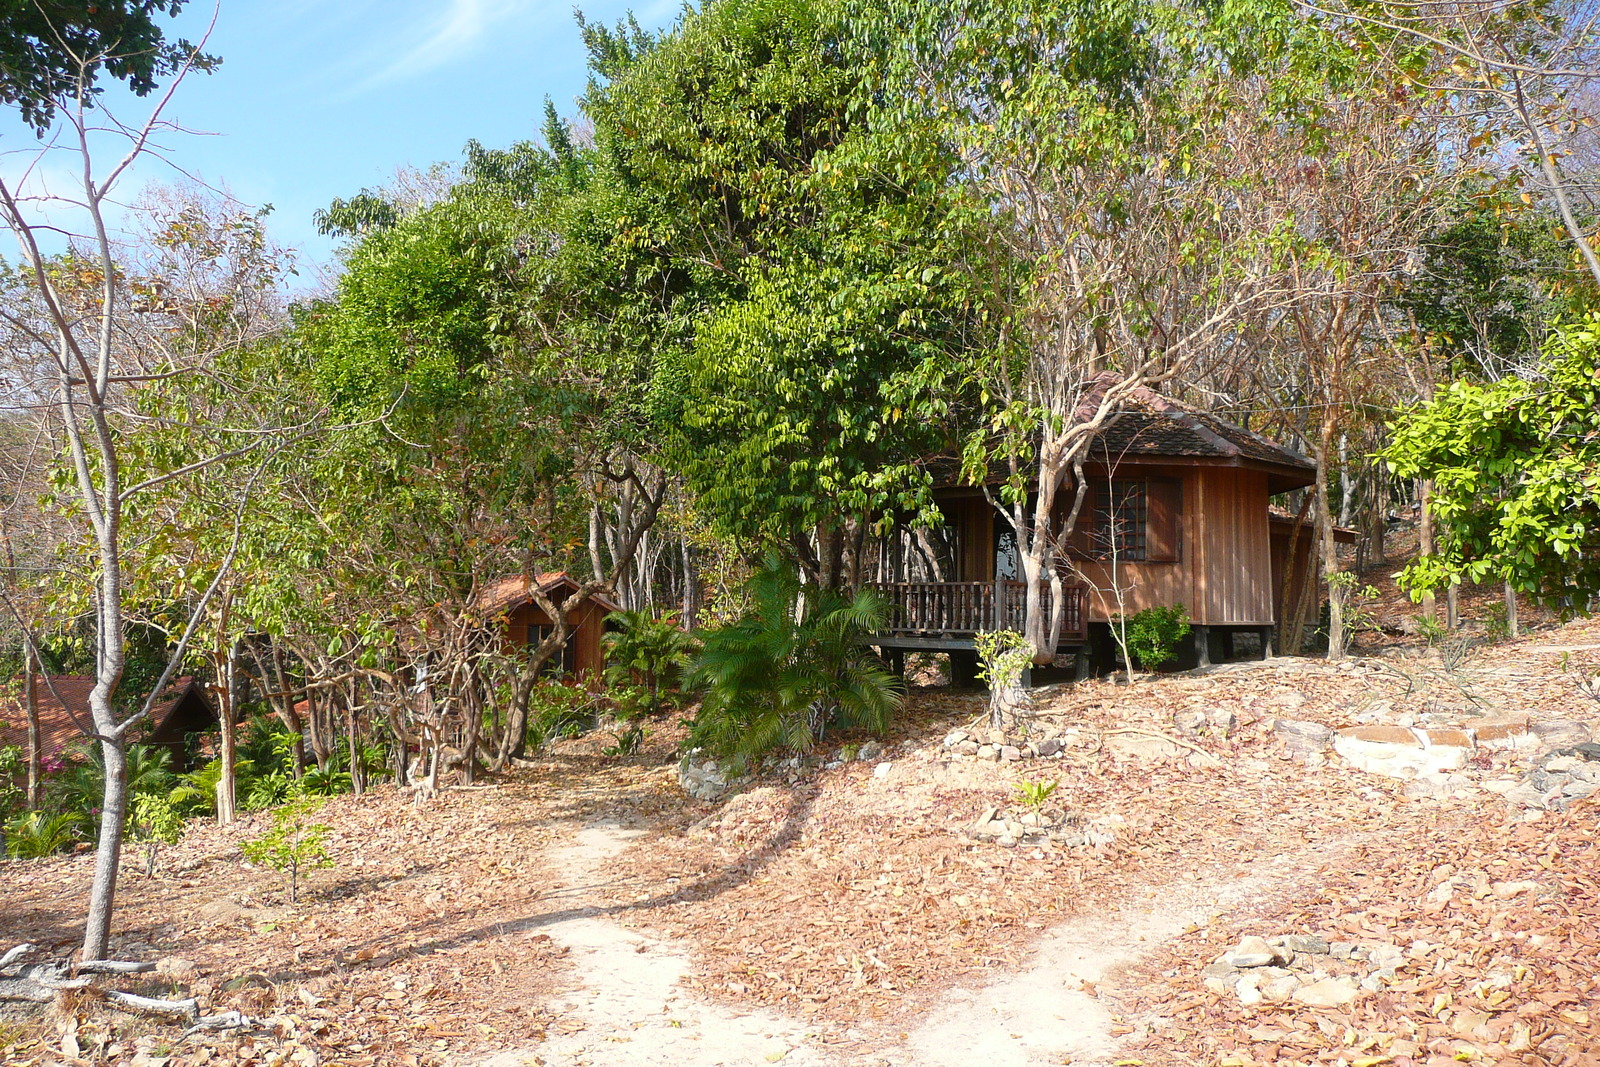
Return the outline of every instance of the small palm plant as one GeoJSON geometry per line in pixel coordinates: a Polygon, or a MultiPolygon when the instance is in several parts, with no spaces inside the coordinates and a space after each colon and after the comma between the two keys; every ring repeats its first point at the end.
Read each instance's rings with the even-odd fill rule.
{"type": "Polygon", "coordinates": [[[17,816],[5,824],[4,829],[6,854],[15,859],[35,859],[51,855],[64,849],[76,840],[81,817],[71,812],[49,813],[32,811],[17,816]]]}
{"type": "Polygon", "coordinates": [[[886,623],[890,606],[877,594],[865,590],[851,597],[804,586],[794,573],[770,561],[749,580],[749,607],[738,620],[704,634],[702,651],[691,676],[704,694],[702,707],[694,719],[689,745],[743,761],[775,751],[808,752],[828,729],[858,727],[881,733],[904,698],[901,684],[867,648],[864,639],[886,623]]]}
{"type": "Polygon", "coordinates": [[[671,617],[658,616],[648,611],[615,611],[605,620],[615,628],[605,638],[608,656],[607,680],[614,688],[638,683],[649,693],[640,710],[652,716],[661,710],[661,690],[675,682],[675,677],[691,664],[695,649],[694,638],[680,628],[671,617]]]}

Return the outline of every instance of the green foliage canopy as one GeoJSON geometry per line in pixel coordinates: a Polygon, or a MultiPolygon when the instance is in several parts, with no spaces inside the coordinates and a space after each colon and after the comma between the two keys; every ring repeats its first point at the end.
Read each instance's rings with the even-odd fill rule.
{"type": "Polygon", "coordinates": [[[1392,425],[1393,441],[1380,455],[1400,477],[1433,479],[1431,507],[1443,526],[1438,548],[1403,571],[1400,580],[1416,595],[1466,580],[1506,579],[1521,593],[1553,606],[1574,602],[1580,610],[1600,591],[1600,318],[1593,315],[1553,331],[1535,375],[1490,382],[1459,380],[1444,387],[1432,401],[1413,407],[1392,425]]]}

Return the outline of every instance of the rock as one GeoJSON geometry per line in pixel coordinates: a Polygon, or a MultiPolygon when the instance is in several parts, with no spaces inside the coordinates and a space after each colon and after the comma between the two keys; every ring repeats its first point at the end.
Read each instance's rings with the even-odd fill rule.
{"type": "Polygon", "coordinates": [[[1292,961],[1292,953],[1280,947],[1274,947],[1261,937],[1255,936],[1246,936],[1232,949],[1223,956],[1224,961],[1235,968],[1241,969],[1265,967],[1277,964],[1286,964],[1292,961]]]}
{"type": "Polygon", "coordinates": [[[1559,788],[1552,790],[1542,789],[1530,781],[1523,781],[1505,793],[1504,798],[1509,807],[1544,810],[1549,807],[1549,802],[1559,798],[1559,788]]]}
{"type": "Polygon", "coordinates": [[[1292,999],[1307,1006],[1317,1008],[1338,1008],[1349,1004],[1355,1000],[1360,991],[1356,983],[1349,979],[1327,978],[1295,989],[1292,995],[1292,999]]]}
{"type": "Polygon", "coordinates": [[[889,762],[880,762],[874,767],[873,772],[874,777],[880,779],[887,778],[891,771],[893,765],[889,762]]]}
{"type": "Polygon", "coordinates": [[[1030,746],[1038,757],[1049,757],[1061,752],[1064,746],[1060,738],[1043,738],[1030,746]]]}
{"type": "Polygon", "coordinates": [[[1231,709],[1223,707],[1217,707],[1209,710],[1206,714],[1208,729],[1213,735],[1223,739],[1230,737],[1237,730],[1238,721],[1236,713],[1231,709]]]}
{"type": "Polygon", "coordinates": [[[1219,959],[1206,967],[1202,972],[1202,977],[1227,979],[1236,976],[1236,969],[1224,960],[1219,959]]]}
{"type": "Polygon", "coordinates": [[[1503,881],[1492,883],[1491,890],[1495,897],[1502,900],[1508,900],[1525,893],[1539,890],[1542,886],[1539,882],[1530,880],[1518,880],[1514,881],[1503,881]]]}
{"type": "Polygon", "coordinates": [[[1576,757],[1568,755],[1559,755],[1546,760],[1543,765],[1543,769],[1549,773],[1568,773],[1580,763],[1576,757]]]}
{"type": "Polygon", "coordinates": [[[980,746],[976,754],[979,760],[999,761],[999,751],[995,746],[988,744],[980,746]]]}
{"type": "Polygon", "coordinates": [[[1020,761],[1022,758],[1022,752],[1018,747],[1011,745],[1005,745],[1000,747],[1000,759],[1009,762],[1020,761]]]}
{"type": "Polygon", "coordinates": [[[1584,742],[1574,746],[1571,751],[1573,755],[1579,756],[1586,761],[1600,761],[1600,744],[1592,742],[1584,742]]]}
{"type": "Polygon", "coordinates": [[[1418,799],[1427,798],[1441,799],[1471,795],[1475,790],[1475,785],[1470,778],[1462,774],[1428,774],[1407,782],[1403,790],[1405,796],[1418,799]]]}
{"type": "Polygon", "coordinates": [[[1275,695],[1270,702],[1273,706],[1292,711],[1302,708],[1306,702],[1306,696],[1298,691],[1275,695]]]}
{"type": "Polygon", "coordinates": [[[1356,947],[1354,944],[1345,942],[1331,942],[1329,948],[1329,954],[1336,959],[1347,959],[1351,958],[1356,947]]]}
{"type": "Polygon", "coordinates": [[[162,977],[182,981],[187,981],[197,976],[198,968],[194,962],[176,957],[164,957],[156,961],[155,973],[162,977]]]}
{"type": "Polygon", "coordinates": [[[1295,953],[1314,954],[1330,954],[1330,945],[1328,941],[1320,937],[1312,935],[1289,935],[1284,938],[1284,946],[1295,953]]]}
{"type": "Polygon", "coordinates": [[[1248,1007],[1261,1003],[1263,996],[1259,986],[1259,978],[1255,976],[1243,976],[1236,986],[1236,992],[1241,1004],[1248,1007]]]}
{"type": "Polygon", "coordinates": [[[1005,833],[996,839],[996,844],[1002,847],[1009,848],[1015,848],[1018,844],[1018,838],[1005,833]]]}
{"type": "Polygon", "coordinates": [[[1567,748],[1591,741],[1590,731],[1583,723],[1573,720],[1556,719],[1532,724],[1530,728],[1540,744],[1550,748],[1567,748]]]}
{"type": "Polygon", "coordinates": [[[1208,724],[1208,720],[1205,712],[1200,710],[1188,710],[1175,713],[1173,717],[1174,728],[1181,735],[1189,737],[1198,737],[1204,733],[1208,724]]]}
{"type": "Polygon", "coordinates": [[[1382,776],[1401,779],[1410,779],[1463,768],[1472,754],[1471,739],[1461,731],[1423,731],[1394,726],[1358,726],[1340,730],[1333,742],[1335,752],[1357,769],[1382,776]]]}
{"type": "Polygon", "coordinates": [[[987,737],[988,743],[997,746],[1003,745],[1008,743],[1008,739],[1003,731],[996,729],[990,729],[987,733],[987,737]]]}
{"type": "Polygon", "coordinates": [[[1134,760],[1149,760],[1172,757],[1180,754],[1180,748],[1163,738],[1140,734],[1115,734],[1106,738],[1105,743],[1107,750],[1115,757],[1134,760]]]}
{"type": "Polygon", "coordinates": [[[695,800],[716,800],[728,791],[728,779],[715,760],[696,760],[692,751],[678,766],[678,785],[695,800]]]}
{"type": "Polygon", "coordinates": [[[864,743],[860,748],[858,752],[859,759],[865,762],[871,762],[879,759],[885,751],[883,744],[875,740],[864,743]]]}
{"type": "Polygon", "coordinates": [[[965,729],[957,728],[949,732],[944,739],[943,745],[948,748],[954,748],[956,745],[969,740],[971,736],[969,732],[965,729]]]}
{"type": "MultiPolygon", "coordinates": [[[[1289,751],[1300,755],[1325,751],[1333,744],[1334,730],[1315,722],[1279,718],[1274,722],[1273,730],[1289,751]]],[[[1289,694],[1294,697],[1300,694],[1289,694]]]]}
{"type": "Polygon", "coordinates": [[[971,740],[963,740],[953,745],[951,751],[959,755],[974,756],[980,752],[980,746],[975,742],[971,740]]]}
{"type": "Polygon", "coordinates": [[[1270,966],[1277,958],[1273,953],[1230,953],[1226,958],[1227,963],[1233,968],[1242,970],[1270,966]]]}
{"type": "Polygon", "coordinates": [[[1495,751],[1516,750],[1531,747],[1538,742],[1538,737],[1530,731],[1524,722],[1498,723],[1480,724],[1473,731],[1476,743],[1479,747],[1495,751]]]}
{"type": "Polygon", "coordinates": [[[1289,999],[1301,984],[1300,978],[1292,975],[1272,979],[1261,986],[1261,991],[1266,1000],[1275,1003],[1279,1003],[1289,999]]]}

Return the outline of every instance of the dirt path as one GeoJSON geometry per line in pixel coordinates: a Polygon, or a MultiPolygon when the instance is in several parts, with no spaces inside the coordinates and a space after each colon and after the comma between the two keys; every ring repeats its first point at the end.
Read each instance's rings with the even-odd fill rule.
{"type": "Polygon", "coordinates": [[[643,834],[604,822],[576,830],[571,844],[549,855],[567,887],[546,899],[563,917],[540,929],[569,948],[584,987],[560,997],[551,1005],[569,1025],[536,1048],[503,1052],[481,1062],[481,1067],[522,1067],[529,1064],[567,1064],[600,1067],[646,1065],[707,1067],[781,1062],[802,1067],[872,1064],[948,1067],[1030,1067],[1067,1061],[1085,1065],[1113,1063],[1118,1043],[1108,1008],[1094,995],[1093,986],[1113,970],[1132,963],[1167,940],[1263,888],[1257,879],[1220,887],[1194,886],[1176,898],[1168,892],[1158,908],[1071,921],[1045,935],[1030,966],[982,987],[957,989],[899,1041],[870,1054],[840,1054],[818,1044],[803,1022],[767,1010],[737,1011],[704,1000],[678,986],[691,963],[671,942],[625,929],[606,918],[594,901],[596,870],[643,834]]]}
{"type": "Polygon", "coordinates": [[[930,1067],[962,1067],[979,1062],[986,1067],[1029,1067],[1040,1064],[1104,1064],[1114,1062],[1119,1040],[1112,1036],[1113,1017],[1092,989],[1112,971],[1133,963],[1168,940],[1261,890],[1263,882],[1252,879],[1223,887],[1195,886],[1176,897],[1165,892],[1159,908],[1107,916],[1086,917],[1065,923],[1044,937],[1030,967],[979,988],[955,992],[908,1035],[903,1052],[891,1062],[930,1067]]]}
{"type": "Polygon", "coordinates": [[[553,1005],[573,1032],[553,1032],[538,1048],[501,1053],[481,1062],[483,1067],[520,1067],[533,1064],[633,1067],[643,1065],[710,1067],[778,1062],[804,1067],[819,1067],[830,1062],[809,1041],[802,1024],[767,1011],[738,1012],[703,1001],[678,987],[690,961],[669,943],[627,930],[603,917],[591,897],[599,888],[593,874],[603,861],[621,852],[641,832],[603,823],[577,829],[572,843],[549,856],[568,887],[546,900],[568,915],[540,929],[568,948],[585,987],[557,998],[553,1005]]]}

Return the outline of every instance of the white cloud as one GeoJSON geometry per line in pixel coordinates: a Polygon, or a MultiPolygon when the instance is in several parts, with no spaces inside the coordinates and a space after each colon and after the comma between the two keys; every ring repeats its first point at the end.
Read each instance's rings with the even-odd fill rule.
{"type": "Polygon", "coordinates": [[[356,85],[352,91],[359,92],[406,79],[435,69],[469,54],[485,39],[493,27],[540,5],[528,0],[447,0],[442,13],[428,5],[434,12],[422,26],[404,34],[404,39],[385,49],[390,55],[382,67],[356,85]]]}

